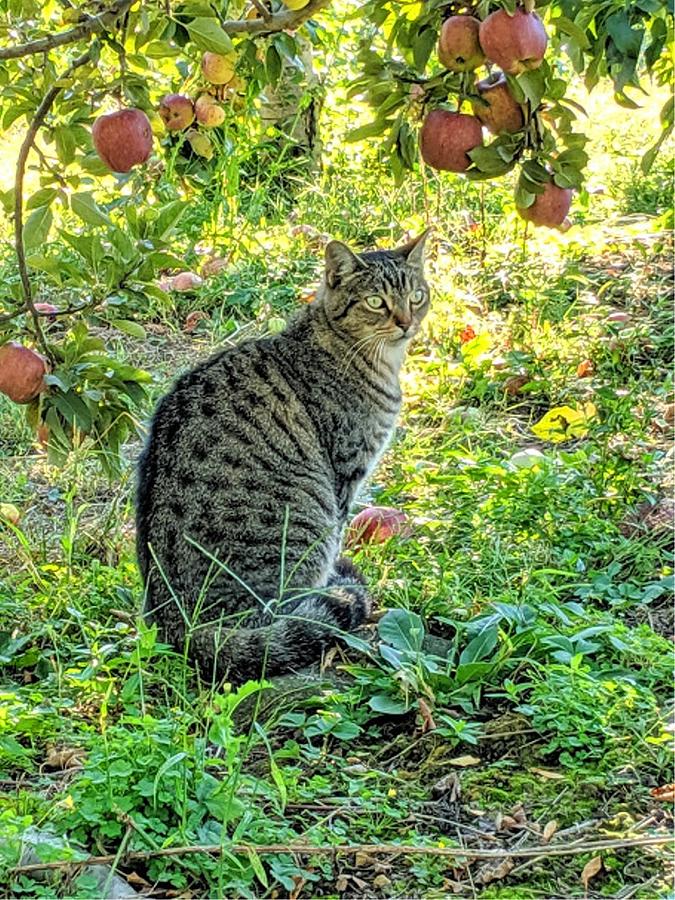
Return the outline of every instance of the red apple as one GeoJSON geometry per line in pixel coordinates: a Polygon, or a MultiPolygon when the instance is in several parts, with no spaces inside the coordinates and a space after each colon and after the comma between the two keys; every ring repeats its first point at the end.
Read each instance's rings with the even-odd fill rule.
{"type": "Polygon", "coordinates": [[[483,143],[481,122],[473,116],[436,108],[430,112],[425,119],[420,134],[420,142],[422,157],[427,164],[436,169],[457,172],[465,172],[472,162],[466,153],[483,143]]]}
{"type": "Polygon", "coordinates": [[[201,65],[202,72],[207,81],[213,84],[226,84],[233,78],[235,73],[236,55],[232,54],[226,56],[208,51],[203,54],[201,65]]]}
{"type": "Polygon", "coordinates": [[[189,97],[179,94],[170,94],[162,98],[159,107],[159,114],[166,127],[170,131],[181,131],[188,127],[194,121],[195,115],[195,109],[192,101],[189,97]]]}
{"type": "Polygon", "coordinates": [[[543,192],[535,195],[535,200],[529,207],[523,208],[517,207],[517,211],[521,218],[532,223],[537,226],[558,227],[564,223],[570,208],[573,193],[572,189],[559,187],[552,182],[545,184],[543,192]]]}
{"type": "Polygon", "coordinates": [[[481,24],[479,20],[472,16],[466,15],[457,15],[449,18],[444,21],[441,28],[438,47],[438,57],[441,64],[447,69],[453,72],[462,72],[473,71],[485,62],[485,57],[479,42],[479,29],[481,24]]]}
{"type": "Polygon", "coordinates": [[[45,360],[39,353],[16,342],[11,341],[0,347],[0,391],[13,401],[20,404],[29,403],[37,397],[44,388],[44,375],[49,371],[45,360]]]}
{"type": "Polygon", "coordinates": [[[505,77],[502,73],[495,73],[476,83],[476,88],[484,103],[477,100],[472,101],[474,115],[494,134],[505,132],[511,133],[519,131],[524,126],[524,116],[522,108],[512,95],[505,77]]]}
{"type": "Polygon", "coordinates": [[[527,12],[519,6],[511,16],[503,8],[490,14],[480,25],[479,40],[486,57],[509,74],[517,74],[539,67],[544,57],[548,40],[546,31],[538,15],[534,12],[527,12]]]}
{"type": "Polygon", "coordinates": [[[95,148],[102,161],[114,172],[127,173],[133,166],[146,162],[152,150],[152,133],[150,123],[145,113],[141,109],[129,108],[98,117],[92,128],[92,137],[95,148]]]}
{"type": "Polygon", "coordinates": [[[347,546],[353,549],[357,549],[366,543],[382,543],[395,535],[408,536],[410,531],[406,514],[398,509],[387,507],[371,506],[363,510],[353,518],[348,528],[346,542],[347,546]]]}

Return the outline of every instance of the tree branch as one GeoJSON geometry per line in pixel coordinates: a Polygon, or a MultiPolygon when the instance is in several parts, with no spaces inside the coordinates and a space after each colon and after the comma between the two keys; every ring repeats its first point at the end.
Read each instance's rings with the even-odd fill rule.
{"type": "Polygon", "coordinates": [[[23,184],[27,159],[38,131],[42,125],[55,99],[63,88],[65,81],[76,69],[91,61],[91,49],[77,58],[52,86],[44,96],[35,113],[22,144],[17,158],[15,180],[15,197],[14,220],[15,248],[26,308],[30,309],[37,338],[42,350],[50,357],[49,350],[40,324],[38,311],[35,309],[25,255],[23,236],[23,184]]]}
{"type": "Polygon", "coordinates": [[[295,11],[289,10],[273,14],[268,19],[233,20],[225,21],[222,25],[223,30],[229,34],[265,34],[287,30],[295,30],[308,19],[316,13],[330,4],[331,0],[311,0],[304,8],[295,11]]]}
{"type": "Polygon", "coordinates": [[[0,60],[13,59],[48,51],[54,48],[74,43],[93,34],[101,31],[116,21],[132,4],[135,0],[116,0],[109,9],[95,16],[91,16],[83,23],[65,32],[40,38],[27,43],[0,49],[0,60]]]}
{"type": "MultiPolygon", "coordinates": [[[[27,43],[0,49],[0,60],[14,59],[51,50],[58,47],[74,43],[103,30],[114,22],[129,9],[134,0],[116,0],[109,9],[96,16],[92,16],[80,25],[56,35],[50,35],[27,43]]],[[[227,34],[247,34],[256,35],[296,29],[317,12],[330,4],[331,0],[312,0],[301,10],[287,10],[259,19],[226,20],[220,24],[227,34]]]]}
{"type": "MultiPolygon", "coordinates": [[[[229,846],[221,844],[174,847],[143,851],[135,851],[124,854],[121,864],[127,864],[132,861],[162,857],[198,854],[219,856],[224,853],[269,855],[278,854],[328,855],[365,853],[375,855],[433,856],[466,860],[493,860],[535,857],[540,858],[581,854],[613,849],[624,849],[671,844],[673,839],[670,834],[623,839],[606,839],[591,841],[579,841],[556,845],[550,844],[535,847],[495,849],[384,844],[354,844],[326,846],[316,846],[306,843],[284,843],[264,845],[236,844],[229,846]]],[[[105,864],[119,861],[118,854],[100,856],[93,856],[78,860],[66,860],[19,865],[9,870],[13,874],[29,873],[43,870],[105,864]]]]}

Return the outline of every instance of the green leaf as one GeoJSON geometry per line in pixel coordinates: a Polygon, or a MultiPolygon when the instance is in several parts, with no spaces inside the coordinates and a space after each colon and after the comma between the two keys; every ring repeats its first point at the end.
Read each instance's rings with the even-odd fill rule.
{"type": "Polygon", "coordinates": [[[63,165],[67,165],[74,160],[76,145],[74,136],[70,128],[64,125],[59,125],[54,128],[54,135],[56,151],[59,160],[63,165]]]}
{"type": "Polygon", "coordinates": [[[146,331],[141,325],[131,320],[119,319],[111,319],[111,324],[120,331],[124,333],[143,340],[146,336],[146,331]]]}
{"type": "Polygon", "coordinates": [[[87,224],[94,226],[110,226],[111,222],[107,215],[102,211],[90,193],[78,193],[71,196],[71,208],[74,213],[87,224]]]}
{"type": "Polygon", "coordinates": [[[633,30],[629,21],[627,10],[624,9],[615,13],[606,20],[605,26],[613,41],[618,50],[623,54],[634,59],[638,58],[644,36],[644,29],[633,30]]]}
{"type": "Polygon", "coordinates": [[[435,29],[431,28],[421,29],[414,42],[413,47],[413,58],[417,69],[420,73],[424,72],[426,66],[430,55],[436,43],[437,37],[437,33],[435,29]]]}
{"type": "Polygon", "coordinates": [[[32,195],[29,198],[26,204],[26,209],[30,210],[44,206],[49,206],[58,193],[58,189],[46,187],[37,191],[32,195]]]}
{"type": "Polygon", "coordinates": [[[53,221],[53,217],[49,207],[45,206],[36,209],[29,215],[24,224],[23,229],[23,239],[26,251],[40,248],[46,241],[53,221]]]}
{"type": "Polygon", "coordinates": [[[362,140],[382,134],[391,123],[388,119],[378,119],[373,122],[359,127],[347,133],[345,140],[348,142],[354,142],[362,140]]]}
{"type": "Polygon", "coordinates": [[[231,53],[233,49],[232,41],[214,18],[198,17],[186,26],[191,40],[200,49],[225,55],[231,53]]]}
{"type": "Polygon", "coordinates": [[[387,611],[378,624],[378,632],[380,639],[398,649],[418,653],[421,649],[425,631],[422,619],[415,613],[402,609],[395,609],[387,611]]]}
{"type": "Polygon", "coordinates": [[[273,85],[277,85],[282,69],[282,64],[279,52],[274,44],[270,44],[267,50],[265,61],[265,69],[268,80],[273,85]]]}
{"type": "Polygon", "coordinates": [[[583,29],[573,21],[564,16],[559,16],[551,20],[551,24],[558,30],[572,38],[575,43],[582,49],[588,49],[590,45],[587,37],[583,29]]]}
{"type": "Polygon", "coordinates": [[[378,694],[370,698],[368,705],[376,712],[389,715],[400,715],[404,714],[408,711],[409,707],[403,700],[394,698],[386,694],[378,694]]]}
{"type": "Polygon", "coordinates": [[[153,229],[153,237],[157,240],[165,241],[170,233],[188,209],[188,204],[181,200],[175,200],[165,205],[161,208],[153,229]]]}
{"type": "Polygon", "coordinates": [[[459,665],[465,665],[483,660],[495,647],[497,643],[498,633],[498,626],[495,624],[486,628],[473,638],[461,653],[459,660],[459,665]]]}
{"type": "Polygon", "coordinates": [[[541,69],[535,69],[519,75],[517,80],[519,85],[527,98],[530,102],[533,108],[539,105],[546,91],[546,79],[541,69]]]}

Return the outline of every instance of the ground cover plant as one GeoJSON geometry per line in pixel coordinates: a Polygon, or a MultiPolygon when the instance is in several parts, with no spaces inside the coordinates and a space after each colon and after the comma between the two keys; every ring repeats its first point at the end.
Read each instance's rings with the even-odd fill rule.
{"type": "MultiPolygon", "coordinates": [[[[369,3],[360,16],[310,0],[309,7],[265,10],[296,17],[268,37],[260,16],[199,3],[175,4],[170,34],[158,8],[117,2],[124,32],[95,26],[88,6],[3,4],[3,49],[84,25],[100,62],[59,81],[68,62],[52,49],[41,74],[33,56],[6,61],[1,186],[9,219],[2,225],[0,334],[50,360],[45,390],[23,407],[0,393],[0,881],[5,896],[110,896],[116,872],[137,893],[157,897],[668,897],[672,818],[672,238],[672,150],[662,48],[673,26],[661,4],[536,4],[553,44],[543,66],[507,76],[512,90],[528,88],[526,144],[551,110],[557,127],[530,152],[507,133],[476,155],[468,177],[419,166],[415,131],[429,112],[474,83],[466,72],[440,71],[435,48],[440,26],[466,7],[369,3]],[[385,506],[404,514],[406,527],[382,541],[355,541],[351,553],[367,575],[379,607],[378,620],[328,654],[315,679],[209,686],[140,619],[141,587],[134,557],[133,467],[153,404],[178,372],[227,342],[281,328],[295,308],[311,300],[329,235],[363,248],[394,243],[431,225],[435,229],[428,265],[434,306],[402,376],[406,407],[392,445],[354,511],[385,506]],[[151,157],[125,175],[109,175],[93,152],[89,127],[109,87],[125,106],[147,111],[156,136],[151,157]],[[228,21],[258,22],[250,35],[233,33],[237,69],[183,128],[166,128],[187,106],[170,100],[153,116],[161,96],[201,96],[202,53],[230,58],[228,21]],[[303,146],[289,124],[264,118],[270,84],[307,82],[305,39],[318,81],[299,97],[292,121],[315,108],[323,147],[303,146]],[[28,162],[21,240],[31,286],[26,296],[13,226],[16,154],[42,96],[55,84],[63,87],[28,162]],[[552,163],[560,190],[576,188],[567,231],[533,228],[515,209],[531,207],[552,163]],[[70,864],[100,856],[106,869],[70,864]]],[[[471,10],[482,22],[502,4],[479,3],[471,10]]]]}

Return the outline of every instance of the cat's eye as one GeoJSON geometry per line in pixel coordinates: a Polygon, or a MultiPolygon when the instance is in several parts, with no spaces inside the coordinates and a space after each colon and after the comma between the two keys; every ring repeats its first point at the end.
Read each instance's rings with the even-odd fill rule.
{"type": "Polygon", "coordinates": [[[370,309],[374,310],[381,309],[386,306],[386,304],[383,298],[377,295],[373,295],[365,298],[365,303],[370,309]]]}
{"type": "Polygon", "coordinates": [[[425,298],[425,292],[421,289],[417,289],[414,293],[412,297],[412,301],[411,301],[413,305],[420,305],[424,302],[425,298]]]}

